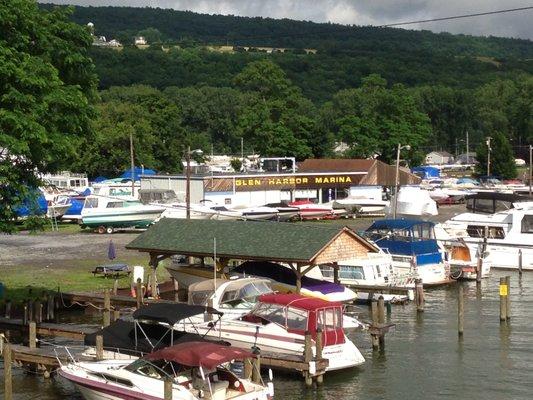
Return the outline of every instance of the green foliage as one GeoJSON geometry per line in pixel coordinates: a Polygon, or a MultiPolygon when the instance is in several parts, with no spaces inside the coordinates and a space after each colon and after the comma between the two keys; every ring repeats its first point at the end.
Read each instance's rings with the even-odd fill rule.
{"type": "MultiPolygon", "coordinates": [[[[509,141],[503,133],[499,132],[494,132],[491,137],[491,141],[490,146],[491,150],[490,157],[490,174],[505,179],[511,179],[516,177],[517,173],[514,154],[509,141]]],[[[487,173],[488,151],[488,147],[485,143],[481,143],[477,149],[477,159],[479,163],[476,168],[479,175],[484,175],[487,173]]]]}
{"type": "Polygon", "coordinates": [[[31,234],[35,234],[39,231],[44,231],[47,223],[47,218],[43,216],[35,215],[30,215],[24,220],[23,225],[24,229],[30,231],[31,234]]]}
{"type": "Polygon", "coordinates": [[[237,158],[232,158],[230,162],[230,164],[234,171],[241,171],[242,165],[243,165],[241,160],[237,158]]]}
{"type": "Polygon", "coordinates": [[[0,207],[1,230],[12,230],[8,227],[15,216],[14,207],[21,202],[27,186],[37,187],[40,182],[34,171],[49,172],[67,166],[76,156],[78,139],[90,133],[89,123],[93,115],[89,102],[96,97],[96,78],[93,65],[88,55],[88,50],[91,44],[91,37],[86,29],[68,21],[68,9],[56,9],[51,12],[40,11],[35,3],[29,0],[14,0],[0,3],[0,104],[0,198],[5,206],[0,207]]]}
{"type": "Polygon", "coordinates": [[[149,45],[150,44],[159,43],[163,41],[163,36],[161,32],[157,29],[152,27],[148,27],[138,32],[137,36],[141,36],[145,38],[149,45]]]}

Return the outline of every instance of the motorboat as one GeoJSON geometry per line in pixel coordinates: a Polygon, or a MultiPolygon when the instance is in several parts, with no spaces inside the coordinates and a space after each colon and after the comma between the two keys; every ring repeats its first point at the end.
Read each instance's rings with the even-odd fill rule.
{"type": "MultiPolygon", "coordinates": [[[[402,275],[394,270],[392,255],[380,252],[378,253],[368,253],[366,257],[355,258],[343,261],[338,263],[338,277],[339,283],[354,290],[357,295],[357,301],[361,303],[367,303],[379,296],[383,296],[385,302],[396,303],[403,303],[414,299],[414,283],[415,277],[413,273],[409,273],[402,275]]],[[[307,273],[309,277],[326,280],[334,283],[335,276],[333,266],[326,264],[317,266],[307,273]]]]}
{"type": "Polygon", "coordinates": [[[120,198],[126,200],[138,200],[139,197],[140,181],[136,181],[132,183],[131,178],[112,178],[114,179],[109,179],[93,184],[93,194],[95,195],[109,197],[120,198]]]}
{"type": "Polygon", "coordinates": [[[285,203],[270,203],[265,205],[265,207],[269,207],[277,209],[278,212],[277,217],[278,221],[283,222],[293,220],[299,218],[300,212],[299,208],[290,206],[285,203]]]}
{"type": "Polygon", "coordinates": [[[223,320],[218,324],[206,323],[196,326],[198,333],[203,334],[207,338],[214,338],[229,342],[233,346],[244,349],[257,348],[262,352],[273,352],[291,355],[302,355],[304,351],[305,333],[309,332],[312,336],[312,351],[316,354],[315,346],[317,334],[322,334],[323,352],[323,357],[329,360],[327,371],[337,370],[354,367],[362,364],[365,360],[358,348],[346,337],[343,328],[343,305],[339,302],[329,302],[321,299],[308,297],[294,294],[267,294],[260,296],[258,302],[251,312],[236,320],[223,320]]]}
{"type": "Polygon", "coordinates": [[[166,209],[160,206],[144,205],[139,201],[135,200],[127,200],[116,198],[94,195],[86,197],[81,215],[82,219],[82,227],[96,228],[99,233],[113,233],[116,228],[145,228],[152,224],[166,209]]]}
{"type": "MultiPolygon", "coordinates": [[[[296,291],[296,276],[293,270],[289,266],[272,262],[256,262],[248,261],[226,271],[216,271],[216,279],[228,277],[250,277],[263,278],[268,280],[273,290],[284,293],[296,291]]],[[[342,285],[317,279],[310,278],[304,275],[301,280],[301,293],[307,296],[316,297],[331,301],[338,301],[347,302],[352,301],[356,298],[356,294],[351,290],[342,285]]],[[[166,266],[167,271],[178,283],[181,287],[189,289],[191,285],[205,280],[214,278],[214,269],[213,265],[190,264],[173,261],[171,264],[166,266]]]]}
{"type": "Polygon", "coordinates": [[[366,214],[383,214],[385,209],[389,205],[389,201],[378,199],[369,198],[361,197],[350,196],[343,199],[339,199],[335,200],[333,205],[334,209],[338,206],[342,207],[347,209],[348,213],[352,213],[365,215],[366,214]]]}
{"type": "Polygon", "coordinates": [[[247,220],[278,220],[278,215],[279,213],[277,208],[269,207],[265,206],[251,207],[246,207],[235,207],[231,210],[235,210],[241,213],[242,219],[247,220]]]}
{"type": "MultiPolygon", "coordinates": [[[[443,223],[442,227],[446,234],[454,238],[459,238],[467,244],[471,251],[475,254],[480,251],[483,253],[487,252],[486,260],[491,263],[493,268],[517,269],[521,263],[524,270],[533,270],[533,201],[522,201],[509,204],[501,199],[502,193],[498,196],[484,201],[475,200],[472,204],[471,212],[460,214],[443,223]],[[487,214],[480,213],[481,210],[486,210],[487,214]],[[487,247],[483,251],[482,246],[487,247]],[[489,212],[499,210],[493,213],[489,212]]],[[[438,238],[446,241],[446,236],[438,238]]]]}
{"type": "MultiPolygon", "coordinates": [[[[155,206],[159,206],[164,208],[164,210],[160,217],[161,218],[166,218],[187,219],[187,207],[186,203],[176,202],[172,203],[165,204],[159,203],[150,203],[150,205],[155,206]]],[[[197,204],[191,203],[189,206],[189,219],[211,219],[217,212],[210,208],[201,204],[197,204]]]]}
{"type": "Polygon", "coordinates": [[[55,204],[59,206],[68,206],[67,211],[63,214],[62,219],[64,221],[70,221],[74,222],[81,223],[82,218],[81,213],[82,212],[86,197],[85,195],[77,194],[72,195],[66,194],[62,194],[57,196],[55,200],[55,204]]]}
{"type": "Polygon", "coordinates": [[[435,237],[434,223],[416,219],[382,219],[374,222],[365,232],[365,236],[372,241],[385,252],[392,255],[394,271],[401,275],[413,274],[415,278],[422,279],[423,285],[437,285],[451,282],[449,266],[444,260],[442,252],[435,237]]]}
{"type": "Polygon", "coordinates": [[[394,196],[386,210],[387,215],[418,216],[433,216],[438,215],[437,203],[431,198],[428,191],[416,186],[405,186],[400,188],[397,196],[394,196]]]}
{"type": "Polygon", "coordinates": [[[290,206],[295,207],[299,209],[299,214],[301,219],[319,219],[334,215],[333,214],[333,209],[330,205],[322,204],[317,204],[312,202],[308,200],[298,200],[287,204],[290,206]]]}
{"type": "Polygon", "coordinates": [[[158,350],[134,361],[118,360],[109,360],[97,362],[75,362],[60,366],[59,375],[73,383],[86,400],[107,400],[111,399],[144,400],[164,400],[165,396],[165,381],[172,381],[172,399],[185,400],[210,399],[217,400],[233,399],[238,400],[258,400],[271,399],[273,395],[273,384],[254,383],[249,379],[236,375],[232,370],[233,363],[257,357],[251,352],[220,344],[201,341],[182,343],[158,350]]]}
{"type": "Polygon", "coordinates": [[[251,277],[243,278],[234,277],[233,279],[207,279],[191,284],[188,288],[188,304],[200,306],[209,306],[223,313],[222,319],[234,319],[242,316],[250,312],[256,304],[258,298],[263,294],[273,293],[273,290],[268,279],[256,278],[251,277]]]}

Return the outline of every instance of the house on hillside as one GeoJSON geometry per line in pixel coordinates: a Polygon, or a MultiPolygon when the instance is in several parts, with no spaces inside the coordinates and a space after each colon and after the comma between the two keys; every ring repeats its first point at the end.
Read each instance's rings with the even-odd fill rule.
{"type": "Polygon", "coordinates": [[[435,165],[450,164],[454,162],[454,160],[453,156],[449,153],[445,151],[433,151],[426,155],[425,162],[425,164],[430,165],[435,165]]]}
{"type": "Polygon", "coordinates": [[[136,36],[134,40],[134,45],[138,46],[141,45],[146,45],[148,44],[146,38],[142,36],[136,36]]]}
{"type": "Polygon", "coordinates": [[[471,152],[467,153],[461,154],[456,158],[455,163],[458,164],[462,165],[471,164],[477,164],[478,162],[476,158],[477,155],[476,152],[471,152]]]}

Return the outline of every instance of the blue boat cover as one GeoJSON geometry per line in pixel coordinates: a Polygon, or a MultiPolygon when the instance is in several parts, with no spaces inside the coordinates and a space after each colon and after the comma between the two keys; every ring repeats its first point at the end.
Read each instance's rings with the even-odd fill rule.
{"type": "MultiPolygon", "coordinates": [[[[155,175],[156,171],[155,170],[138,167],[134,167],[134,179],[135,181],[139,180],[141,175],[155,175]]],[[[132,169],[128,169],[124,171],[124,172],[120,177],[120,178],[125,179],[132,179],[132,169]]]]}
{"type": "Polygon", "coordinates": [[[91,181],[95,183],[99,183],[104,181],[108,179],[109,178],[107,178],[103,176],[99,176],[95,178],[91,181]]]}
{"type": "Polygon", "coordinates": [[[393,230],[404,229],[410,229],[416,225],[427,224],[432,227],[435,225],[433,222],[416,219],[405,219],[385,219],[377,220],[366,230],[369,231],[380,229],[380,230],[387,229],[393,230]]]}
{"type": "Polygon", "coordinates": [[[411,172],[416,173],[414,174],[422,175],[424,180],[425,179],[438,178],[440,177],[440,171],[438,168],[429,166],[418,166],[420,167],[415,167],[411,169],[411,172]]]}
{"type": "Polygon", "coordinates": [[[46,214],[48,208],[47,201],[43,194],[40,190],[30,190],[29,195],[25,198],[20,206],[14,207],[15,212],[16,212],[18,217],[26,217],[32,215],[42,215],[46,214]]]}

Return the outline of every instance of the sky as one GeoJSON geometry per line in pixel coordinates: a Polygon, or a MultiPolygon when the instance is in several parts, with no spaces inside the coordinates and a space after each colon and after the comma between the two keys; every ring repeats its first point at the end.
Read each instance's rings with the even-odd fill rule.
{"type": "MultiPolygon", "coordinates": [[[[247,16],[251,17],[256,16],[335,23],[353,25],[375,25],[434,18],[515,8],[533,6],[533,0],[355,0],[45,0],[40,2],[52,2],[58,4],[71,4],[89,6],[103,6],[107,5],[120,6],[172,8],[178,10],[188,10],[201,13],[247,16]]],[[[438,32],[460,33],[486,36],[490,35],[528,39],[533,40],[533,9],[529,10],[449,21],[444,21],[404,26],[409,29],[426,29],[438,32]]]]}

